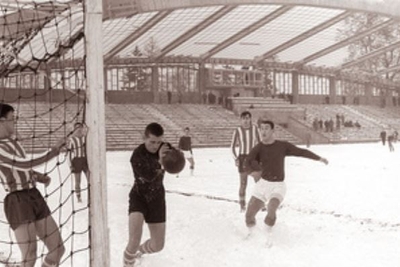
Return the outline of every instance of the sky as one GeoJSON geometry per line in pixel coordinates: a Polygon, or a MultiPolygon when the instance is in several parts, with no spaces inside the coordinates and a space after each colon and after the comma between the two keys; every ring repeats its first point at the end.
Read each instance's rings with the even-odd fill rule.
{"type": "MultiPolygon", "coordinates": [[[[166,175],[165,180],[167,207],[167,228],[165,249],[159,253],[143,256],[138,266],[145,267],[221,267],[225,266],[236,267],[246,266],[269,267],[295,267],[304,266],[311,267],[328,266],[399,267],[400,263],[399,243],[400,239],[400,163],[400,146],[395,144],[396,151],[392,152],[380,143],[368,144],[318,145],[309,147],[312,151],[330,160],[328,165],[302,158],[290,157],[286,158],[286,174],[287,194],[278,212],[278,218],[271,237],[272,247],[267,246],[267,236],[262,222],[266,212],[260,212],[257,216],[257,228],[253,235],[246,238],[248,232],[244,222],[244,215],[237,205],[239,180],[237,171],[228,148],[193,149],[196,163],[195,176],[191,177],[187,166],[180,176],[166,175]]],[[[108,223],[110,240],[110,267],[122,266],[122,255],[128,240],[128,195],[134,180],[129,161],[131,152],[107,152],[108,223]]],[[[72,228],[77,232],[87,229],[87,209],[63,226],[62,231],[67,250],[63,266],[88,266],[88,252],[84,250],[73,257],[68,257],[72,248],[76,250],[87,248],[87,236],[77,236],[68,239],[72,228]]],[[[73,179],[67,179],[62,190],[57,190],[49,199],[49,204],[53,209],[59,205],[60,199],[65,198],[70,205],[65,205],[62,212],[53,213],[57,222],[71,215],[72,209],[79,210],[88,206],[85,200],[81,205],[67,197],[73,179]]],[[[0,229],[1,241],[14,236],[2,223],[0,229]]],[[[247,190],[247,200],[250,196],[254,183],[250,178],[247,190]]],[[[57,189],[57,179],[49,186],[48,191],[57,189]]],[[[7,252],[9,245],[0,244],[0,251],[7,252]]],[[[13,247],[13,257],[18,257],[18,249],[13,247]]],[[[67,168],[61,167],[61,175],[68,173],[67,168]]],[[[148,237],[147,225],[145,228],[143,240],[148,237]]],[[[39,251],[45,251],[40,242],[39,251]]]]}

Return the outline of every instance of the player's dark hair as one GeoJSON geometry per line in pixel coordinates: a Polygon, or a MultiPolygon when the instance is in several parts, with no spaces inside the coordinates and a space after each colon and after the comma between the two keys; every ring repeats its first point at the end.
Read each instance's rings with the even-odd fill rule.
{"type": "Polygon", "coordinates": [[[249,116],[251,119],[252,115],[249,111],[244,111],[240,114],[240,118],[243,118],[249,116]]]}
{"type": "Polygon", "coordinates": [[[153,122],[155,123],[151,123],[146,126],[145,131],[144,133],[145,137],[149,137],[150,133],[151,134],[157,137],[162,136],[164,134],[164,130],[162,126],[160,124],[153,122]]]}
{"type": "Polygon", "coordinates": [[[4,103],[0,103],[0,118],[4,118],[6,117],[8,113],[12,111],[13,112],[15,111],[13,107],[10,105],[4,103]]]}
{"type": "Polygon", "coordinates": [[[259,119],[258,123],[259,127],[261,124],[269,124],[272,130],[273,128],[274,130],[274,122],[270,121],[272,120],[264,119],[259,119]]]}

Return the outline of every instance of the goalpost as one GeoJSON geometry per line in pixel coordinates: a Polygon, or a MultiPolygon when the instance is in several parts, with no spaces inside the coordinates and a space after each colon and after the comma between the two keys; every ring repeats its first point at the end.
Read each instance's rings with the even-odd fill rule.
{"type": "MultiPolygon", "coordinates": [[[[40,0],[3,0],[0,4],[0,102],[12,105],[15,109],[17,134],[15,139],[21,143],[25,149],[27,158],[34,158],[36,154],[47,150],[56,144],[59,139],[69,139],[74,133],[74,124],[78,122],[88,126],[86,148],[90,174],[86,183],[83,172],[81,187],[83,203],[78,202],[76,197],[77,191],[76,182],[68,161],[70,151],[66,149],[55,159],[41,166],[33,166],[35,170],[52,177],[50,186],[45,186],[37,182],[36,186],[43,196],[60,231],[66,251],[61,259],[60,266],[86,266],[109,267],[109,234],[107,216],[106,146],[105,129],[105,113],[102,42],[102,0],[58,0],[54,1],[40,0]]],[[[3,199],[10,193],[0,188],[0,263],[7,263],[21,264],[21,257],[17,241],[3,211],[3,199]]],[[[41,264],[48,253],[42,242],[38,241],[36,265],[41,264]]],[[[1,188],[7,182],[4,177],[0,177],[1,188]]]]}
{"type": "Polygon", "coordinates": [[[90,177],[97,177],[91,181],[91,224],[92,222],[91,241],[92,248],[91,255],[91,266],[109,266],[109,248],[107,214],[107,201],[106,164],[105,123],[104,90],[102,39],[102,0],[91,0],[86,2],[86,21],[85,25],[87,65],[88,102],[87,109],[87,123],[92,130],[88,137],[88,143],[93,145],[88,147],[90,157],[89,164],[92,172],[90,177]]]}

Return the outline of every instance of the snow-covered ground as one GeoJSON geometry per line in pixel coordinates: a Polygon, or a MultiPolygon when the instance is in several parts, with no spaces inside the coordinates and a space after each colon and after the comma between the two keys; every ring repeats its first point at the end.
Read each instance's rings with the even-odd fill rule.
{"type": "MultiPolygon", "coordinates": [[[[288,157],[286,161],[286,172],[287,194],[282,206],[278,212],[278,221],[272,232],[273,247],[267,248],[266,235],[262,227],[262,221],[266,213],[258,213],[258,230],[249,238],[245,238],[247,232],[244,222],[244,214],[240,212],[237,204],[239,180],[229,149],[221,148],[194,149],[196,165],[195,177],[191,177],[187,167],[178,178],[166,174],[165,185],[167,192],[167,232],[165,249],[159,253],[144,256],[139,266],[148,267],[240,267],[245,266],[270,267],[310,267],[331,266],[396,267],[400,265],[400,146],[392,153],[379,143],[368,144],[328,145],[311,146],[311,150],[329,160],[329,165],[302,158],[288,157]]],[[[132,152],[108,152],[107,156],[108,210],[111,267],[122,267],[122,254],[128,239],[128,195],[133,183],[133,177],[129,159],[132,152]]],[[[48,199],[53,209],[59,205],[60,199],[67,199],[67,204],[63,206],[62,212],[56,212],[54,216],[57,222],[66,222],[63,228],[63,237],[66,241],[67,253],[72,249],[84,250],[66,258],[63,266],[88,266],[87,236],[78,234],[70,237],[72,226],[76,232],[87,230],[87,203],[79,204],[69,199],[70,179],[65,180],[63,194],[56,193],[48,199]],[[72,209],[84,209],[71,217],[72,209]]],[[[12,233],[1,223],[0,234],[1,240],[8,240],[12,233]]],[[[247,198],[250,197],[254,182],[249,178],[247,198]]],[[[54,180],[48,191],[56,189],[59,182],[54,180]]],[[[1,251],[9,250],[10,245],[0,244],[1,251]]],[[[68,173],[67,167],[60,167],[60,172],[68,173]]],[[[143,239],[149,237],[146,226],[143,239]]],[[[18,250],[15,246],[12,251],[18,256],[18,250]]]]}

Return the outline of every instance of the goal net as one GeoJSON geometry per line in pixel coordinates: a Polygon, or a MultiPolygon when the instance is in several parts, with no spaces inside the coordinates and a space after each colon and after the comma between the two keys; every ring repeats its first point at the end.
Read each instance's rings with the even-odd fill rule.
{"type": "MultiPolygon", "coordinates": [[[[86,98],[86,79],[84,37],[84,7],[82,1],[2,0],[0,4],[0,103],[10,104],[15,110],[14,133],[12,138],[21,143],[25,151],[25,159],[32,159],[55,146],[61,140],[68,140],[66,144],[71,144],[72,137],[76,135],[74,128],[80,123],[85,126],[86,98]]],[[[65,251],[60,262],[60,266],[90,266],[90,205],[88,172],[82,171],[80,184],[71,168],[71,160],[78,155],[73,153],[73,147],[66,146],[58,156],[39,166],[32,166],[32,169],[51,178],[50,184],[41,183],[39,178],[34,185],[41,193],[50,209],[51,215],[59,229],[65,251]],[[78,198],[80,192],[81,202],[78,198]]],[[[9,178],[5,172],[1,173],[1,161],[0,164],[0,181],[3,188],[0,189],[0,263],[23,263],[25,257],[21,252],[21,244],[12,228],[3,208],[5,196],[15,193],[9,188],[9,178]]],[[[41,266],[50,252],[37,232],[25,234],[36,236],[32,246],[37,243],[35,266],[41,266]]],[[[81,147],[84,152],[86,147],[81,147]]],[[[48,235],[55,234],[51,231],[48,235]]]]}

